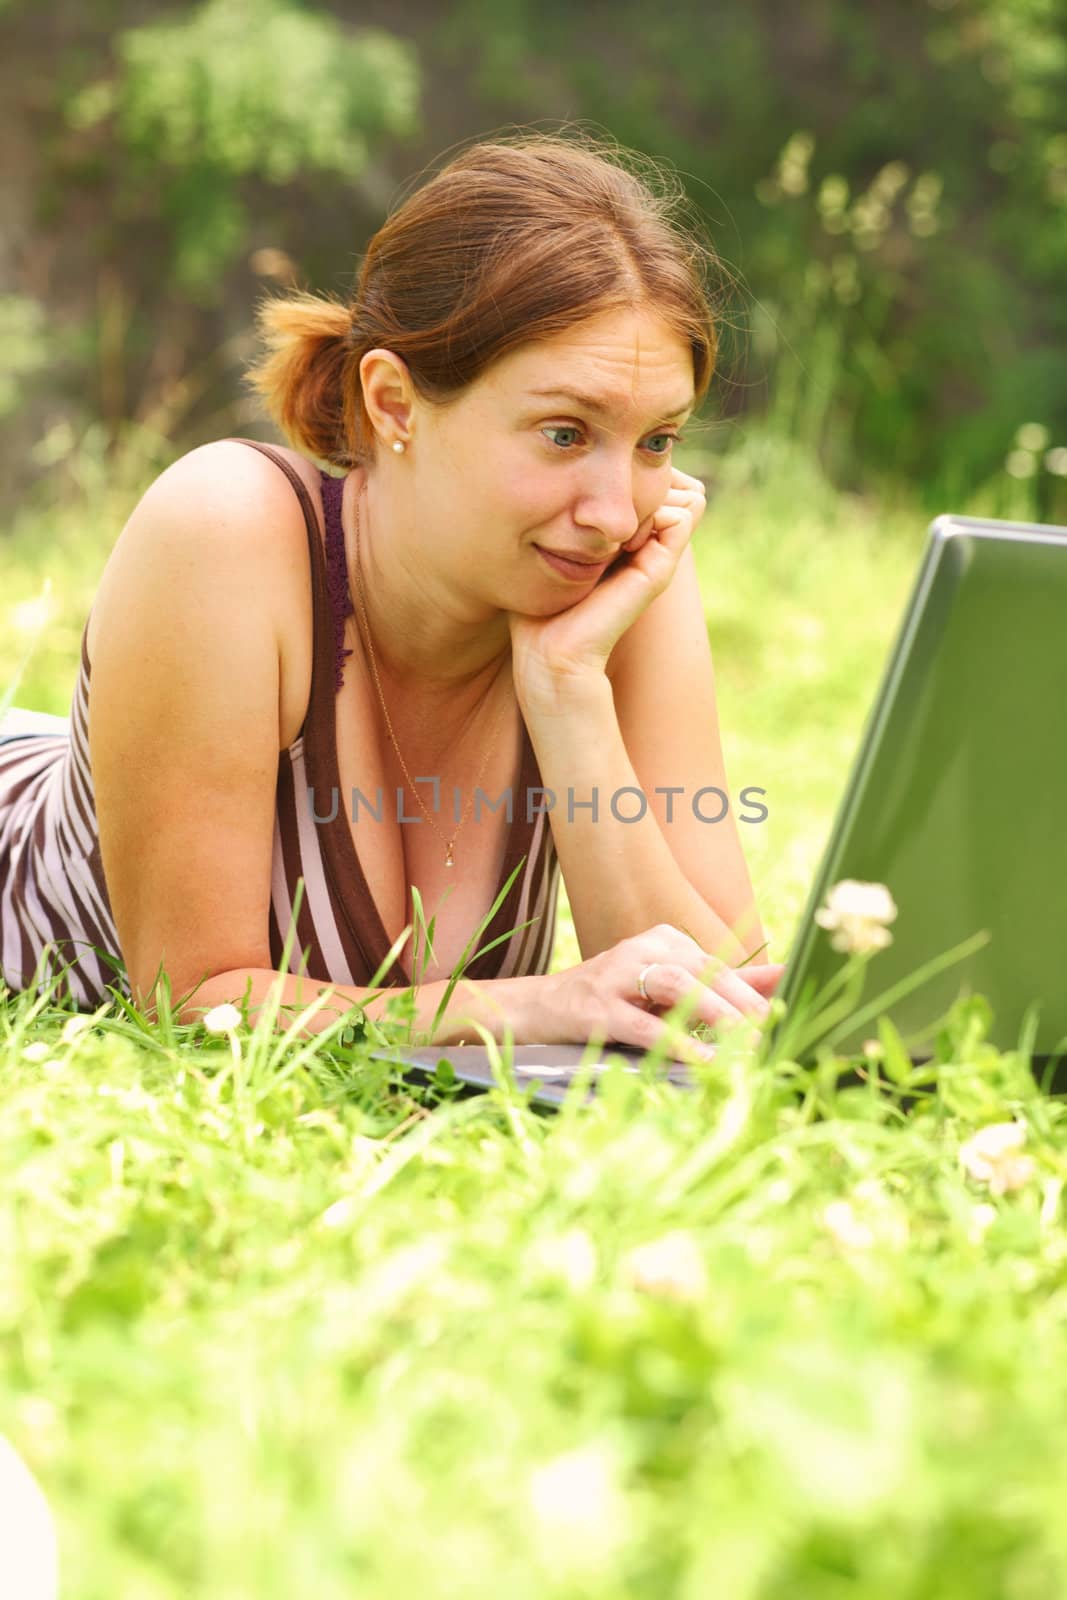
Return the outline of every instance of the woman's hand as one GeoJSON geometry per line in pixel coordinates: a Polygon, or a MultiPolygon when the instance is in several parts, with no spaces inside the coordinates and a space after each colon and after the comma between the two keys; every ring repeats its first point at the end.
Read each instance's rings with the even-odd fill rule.
{"type": "Polygon", "coordinates": [[[623,941],[589,960],[538,981],[547,986],[544,1013],[536,1019],[536,1036],[542,1043],[584,1043],[594,1036],[647,1050],[664,1043],[670,1056],[679,1059],[706,1059],[715,1050],[667,1025],[661,1018],[687,995],[694,1003],[689,1021],[733,1026],[746,1016],[757,1023],[769,1013],[768,996],[774,993],[785,969],[783,964],[747,964],[739,970],[707,954],[691,937],[669,924],[661,924],[623,941]],[[637,977],[650,966],[644,977],[649,1002],[642,1001],[637,988],[637,977]]]}
{"type": "Polygon", "coordinates": [[[532,618],[516,612],[509,613],[513,673],[520,704],[527,704],[531,695],[577,678],[603,676],[614,645],[671,581],[680,558],[707,506],[704,484],[674,468],[665,500],[625,546],[622,554],[586,595],[570,607],[547,618],[532,618]]]}

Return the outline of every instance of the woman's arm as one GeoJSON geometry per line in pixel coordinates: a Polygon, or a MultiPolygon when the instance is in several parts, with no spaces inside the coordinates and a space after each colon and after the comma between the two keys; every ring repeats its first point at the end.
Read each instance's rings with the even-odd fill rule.
{"type": "MultiPolygon", "coordinates": [[[[750,954],[765,941],[741,838],[759,820],[737,810],[738,795],[729,786],[721,737],[718,698],[708,626],[692,542],[682,551],[672,581],[616,643],[607,667],[622,741],[674,858],[690,885],[738,935],[750,954]]],[[[741,790],[741,805],[753,804],[748,795],[764,795],[765,790],[741,790]]]]}
{"type": "MultiPolygon", "coordinates": [[[[603,676],[560,681],[553,700],[542,694],[537,703],[523,708],[544,786],[556,795],[550,820],[581,952],[585,960],[656,923],[668,923],[689,933],[704,950],[736,965],[765,942],[755,907],[736,932],[718,915],[682,872],[650,808],[640,819],[625,823],[612,813],[611,797],[624,788],[641,789],[620,732],[611,683],[603,676]],[[568,814],[568,789],[573,789],[573,821],[568,814]],[[592,809],[594,790],[597,796],[597,812],[592,809]]],[[[637,816],[640,808],[637,794],[621,795],[617,803],[622,816],[637,816]]]]}
{"type": "Polygon", "coordinates": [[[96,639],[91,666],[89,741],[96,816],[109,900],[135,1003],[146,1003],[162,962],[176,996],[187,994],[202,977],[241,968],[270,968],[269,923],[271,867],[279,750],[283,618],[297,553],[307,565],[304,519],[285,478],[263,456],[236,442],[220,441],[196,449],[167,468],[138,503],[113,551],[94,607],[96,639]]]}
{"type": "MultiPolygon", "coordinates": [[[[413,1029],[429,1038],[429,1044],[482,1043],[481,1035],[471,1026],[473,1020],[481,1024],[497,1042],[503,1042],[508,1026],[516,1043],[537,1042],[544,1029],[547,977],[531,976],[478,981],[460,980],[454,987],[447,1009],[434,1030],[433,1024],[449,981],[441,979],[416,988],[413,1029]]],[[[303,975],[283,974],[268,968],[241,968],[216,974],[204,981],[192,996],[175,1009],[178,1022],[196,1023],[209,1008],[228,1002],[239,1006],[247,993],[249,1021],[254,1024],[261,1009],[280,982],[280,1020],[284,1023],[321,996],[329,996],[321,1009],[302,1026],[303,1035],[318,1035],[354,1006],[362,1006],[373,1021],[384,1021],[389,1000],[404,991],[397,988],[377,989],[329,983],[303,975]]]]}

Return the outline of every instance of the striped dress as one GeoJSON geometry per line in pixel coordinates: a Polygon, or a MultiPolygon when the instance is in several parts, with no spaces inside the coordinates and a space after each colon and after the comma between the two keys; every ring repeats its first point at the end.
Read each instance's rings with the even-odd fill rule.
{"type": "MultiPolygon", "coordinates": [[[[131,995],[109,902],[98,837],[88,739],[91,666],[87,651],[87,619],[69,720],[14,708],[0,722],[0,979],[10,992],[35,991],[58,976],[54,997],[88,1009],[108,1000],[108,985],[127,998],[131,995]]],[[[336,805],[331,821],[317,820],[311,797],[340,794],[336,745],[335,696],[344,676],[344,619],[351,611],[340,513],[342,480],[321,472],[326,536],[324,552],[315,510],[304,482],[281,454],[254,440],[239,440],[265,453],[286,474],[299,500],[307,529],[313,600],[313,668],[308,712],[299,736],[279,757],[273,844],[269,936],[272,964],[280,971],[298,884],[304,885],[287,969],[328,982],[368,986],[391,944],[366,880],[344,808],[336,805]]],[[[527,798],[541,788],[536,756],[524,726],[521,767],[498,892],[520,862],[524,863],[504,901],[476,944],[479,950],[524,922],[531,925],[468,963],[464,973],[476,981],[548,972],[555,933],[560,870],[547,813],[527,798]]],[[[411,976],[396,957],[380,982],[406,988],[411,976]]]]}

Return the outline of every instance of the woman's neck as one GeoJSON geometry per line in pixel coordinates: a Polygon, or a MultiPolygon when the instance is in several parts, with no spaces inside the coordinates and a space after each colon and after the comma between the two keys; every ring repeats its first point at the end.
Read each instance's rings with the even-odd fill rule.
{"type": "Polygon", "coordinates": [[[405,525],[403,508],[388,506],[388,488],[357,469],[346,477],[342,499],[342,523],[351,595],[365,652],[368,629],[384,694],[417,698],[425,704],[447,705],[461,712],[475,708],[492,688],[511,649],[507,612],[478,610],[457,586],[449,586],[418,551],[414,529],[405,525]]]}

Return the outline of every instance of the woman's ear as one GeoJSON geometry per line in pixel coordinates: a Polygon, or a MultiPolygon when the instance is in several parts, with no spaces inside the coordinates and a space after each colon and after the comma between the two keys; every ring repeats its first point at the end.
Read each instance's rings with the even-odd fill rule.
{"type": "Polygon", "coordinates": [[[375,348],[362,356],[359,369],[366,409],[375,432],[382,436],[408,435],[410,430],[413,396],[413,388],[406,363],[392,352],[385,349],[375,348]]]}

